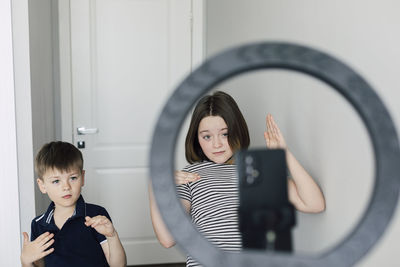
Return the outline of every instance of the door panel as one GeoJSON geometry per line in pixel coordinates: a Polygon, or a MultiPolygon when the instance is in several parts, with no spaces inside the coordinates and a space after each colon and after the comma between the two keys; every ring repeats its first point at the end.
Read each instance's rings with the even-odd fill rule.
{"type": "Polygon", "coordinates": [[[163,105],[176,84],[191,68],[191,30],[190,23],[191,1],[183,0],[70,0],[71,26],[71,59],[74,142],[85,141],[85,148],[81,149],[85,160],[86,179],[83,194],[86,201],[104,206],[109,211],[127,253],[128,265],[167,262],[182,262],[186,258],[174,249],[165,249],[160,246],[153,232],[150,218],[147,191],[148,171],[148,156],[153,127],[163,105]],[[80,135],[75,130],[82,126],[89,128],[98,128],[98,134],[80,135]]]}

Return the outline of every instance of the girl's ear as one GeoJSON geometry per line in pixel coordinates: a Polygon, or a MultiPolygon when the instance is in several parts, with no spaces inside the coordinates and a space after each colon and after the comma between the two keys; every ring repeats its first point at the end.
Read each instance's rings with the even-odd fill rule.
{"type": "Polygon", "coordinates": [[[40,191],[44,194],[46,194],[47,193],[43,180],[39,178],[37,178],[38,188],[39,186],[40,191]]]}

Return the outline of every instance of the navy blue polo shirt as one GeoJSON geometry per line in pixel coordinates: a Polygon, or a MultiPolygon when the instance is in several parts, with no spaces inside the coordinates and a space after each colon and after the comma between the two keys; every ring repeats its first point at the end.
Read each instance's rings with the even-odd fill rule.
{"type": "Polygon", "coordinates": [[[61,229],[56,226],[54,220],[54,202],[51,203],[46,213],[32,220],[31,229],[31,239],[32,241],[42,234],[46,232],[54,233],[54,238],[55,242],[53,243],[54,251],[44,258],[46,267],[54,266],[59,267],[77,267],[81,266],[88,267],[92,266],[95,267],[109,266],[101,246],[101,242],[106,242],[106,236],[99,234],[93,227],[88,227],[84,224],[86,215],[92,217],[99,215],[105,216],[111,220],[110,216],[104,208],[100,206],[86,203],[81,195],[78,199],[74,213],[65,223],[61,229]]]}

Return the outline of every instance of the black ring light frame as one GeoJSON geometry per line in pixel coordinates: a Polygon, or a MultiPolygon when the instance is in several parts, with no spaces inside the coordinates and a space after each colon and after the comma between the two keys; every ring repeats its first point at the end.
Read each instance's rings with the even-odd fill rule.
{"type": "Polygon", "coordinates": [[[205,266],[280,266],[285,267],[316,266],[350,266],[366,254],[383,233],[389,222],[397,205],[400,181],[400,153],[398,137],[394,125],[386,108],[375,92],[360,75],[338,60],[320,51],[295,44],[266,42],[240,46],[223,52],[209,59],[186,78],[173,93],[164,107],[155,127],[150,156],[150,173],[157,203],[163,218],[179,246],[205,266]],[[278,253],[269,253],[244,250],[239,253],[225,252],[213,246],[199,233],[182,207],[176,193],[174,181],[174,162],[176,141],[182,124],[185,118],[200,97],[225,80],[239,74],[260,69],[281,69],[292,70],[307,74],[323,81],[335,89],[349,101],[361,117],[371,138],[375,156],[375,183],[373,193],[368,208],[358,224],[348,236],[333,248],[319,255],[312,256],[278,253]]]}

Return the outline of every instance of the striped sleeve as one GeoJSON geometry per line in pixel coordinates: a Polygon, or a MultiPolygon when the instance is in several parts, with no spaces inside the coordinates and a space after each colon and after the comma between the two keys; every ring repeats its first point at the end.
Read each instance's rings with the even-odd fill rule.
{"type": "Polygon", "coordinates": [[[184,184],[182,185],[177,185],[176,188],[179,199],[180,198],[188,201],[191,202],[192,200],[190,192],[190,189],[188,184],[184,184]]]}
{"type": "MultiPolygon", "coordinates": [[[[188,182],[188,184],[176,185],[177,194],[180,199],[182,199],[186,200],[190,202],[192,202],[192,198],[191,189],[188,182]]],[[[190,164],[182,169],[182,171],[189,172],[190,172],[190,164]]]]}

